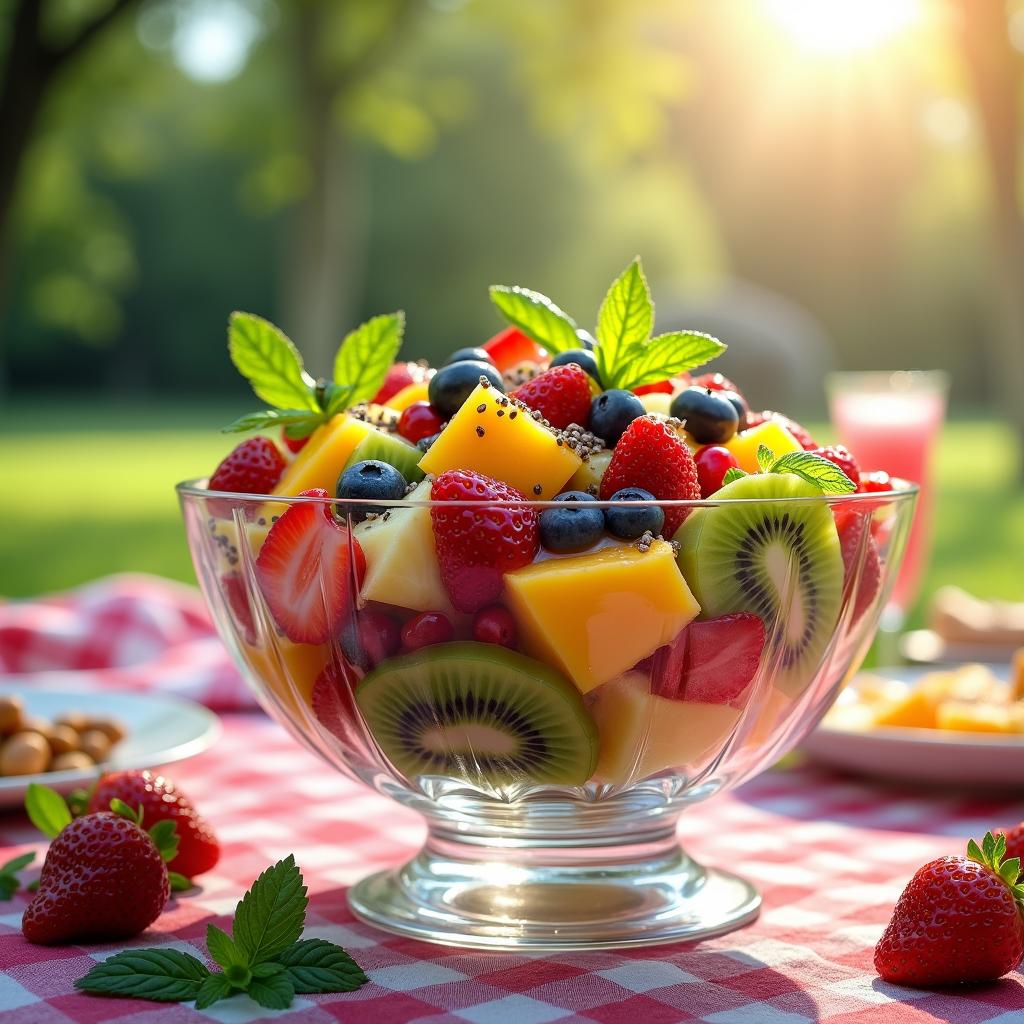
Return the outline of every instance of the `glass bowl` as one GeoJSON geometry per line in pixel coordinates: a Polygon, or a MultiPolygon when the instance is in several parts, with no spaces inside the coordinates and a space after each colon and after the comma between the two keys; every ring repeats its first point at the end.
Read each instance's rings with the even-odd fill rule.
{"type": "Polygon", "coordinates": [[[416,938],[467,947],[546,950],[621,947],[697,938],[727,931],[755,918],[761,901],[755,886],[728,871],[700,865],[681,850],[675,834],[681,811],[762,771],[801,740],[822,716],[866,654],[899,563],[912,517],[916,487],[898,481],[889,492],[825,498],[793,485],[794,497],[657,503],[676,519],[686,514],[679,552],[667,542],[604,541],[598,551],[548,557],[497,579],[498,625],[513,620],[518,650],[480,641],[472,616],[452,609],[440,578],[430,525],[441,516],[486,533],[488,521],[513,507],[531,517],[553,503],[347,502],[344,517],[327,497],[276,498],[208,491],[200,479],[178,485],[196,575],[219,631],[264,709],[334,768],[425,816],[428,832],[423,849],[405,865],[364,878],[348,894],[354,913],[384,929],[416,938]],[[299,527],[288,539],[285,569],[267,533],[284,516],[299,527]],[[410,620],[427,610],[445,611],[450,629],[433,621],[410,620]]]}

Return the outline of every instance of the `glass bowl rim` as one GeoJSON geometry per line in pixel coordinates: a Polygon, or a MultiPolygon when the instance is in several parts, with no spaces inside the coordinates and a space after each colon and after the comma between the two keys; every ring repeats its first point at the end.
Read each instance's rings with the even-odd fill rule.
{"type": "MultiPolygon", "coordinates": [[[[591,503],[596,508],[629,507],[654,504],[664,508],[683,508],[690,509],[763,504],[824,504],[828,506],[858,502],[871,503],[909,500],[918,494],[920,485],[893,476],[892,481],[899,486],[887,491],[880,491],[786,497],[728,499],[657,499],[653,502],[597,500],[591,503]]],[[[206,486],[207,476],[182,481],[174,486],[180,498],[210,498],[260,504],[273,503],[290,505],[305,504],[336,504],[339,499],[335,496],[253,494],[249,493],[209,490],[206,486]]],[[[344,498],[345,505],[383,507],[388,509],[464,507],[478,505],[499,507],[563,508],[565,503],[547,499],[500,500],[412,501],[406,499],[344,498]]]]}

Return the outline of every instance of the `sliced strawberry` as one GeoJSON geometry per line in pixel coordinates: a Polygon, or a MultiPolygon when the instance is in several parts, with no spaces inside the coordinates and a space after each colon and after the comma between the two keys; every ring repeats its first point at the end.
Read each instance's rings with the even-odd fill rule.
{"type": "Polygon", "coordinates": [[[856,586],[856,594],[852,621],[856,623],[872,605],[881,587],[881,561],[877,545],[871,534],[872,515],[860,508],[859,502],[856,508],[838,508],[835,515],[837,530],[839,534],[845,574],[844,589],[851,590],[856,586]],[[866,543],[866,550],[861,554],[861,545],[866,543]]]}
{"type": "Polygon", "coordinates": [[[359,718],[353,695],[354,680],[347,675],[344,670],[334,664],[328,664],[322,671],[314,683],[311,695],[311,703],[314,716],[326,730],[344,743],[350,745],[357,736],[359,718]]]}
{"type": "MultiPolygon", "coordinates": [[[[328,642],[351,607],[355,593],[365,571],[365,558],[358,542],[333,516],[330,505],[309,502],[291,505],[272,527],[260,550],[256,563],[256,576],[271,614],[289,639],[297,643],[317,644],[328,642]]],[[[325,489],[303,491],[301,497],[329,498],[325,489]]]]}
{"type": "Polygon", "coordinates": [[[435,506],[430,511],[442,581],[455,608],[464,612],[474,612],[496,600],[503,590],[503,574],[528,564],[533,560],[540,546],[538,513],[527,504],[523,494],[506,483],[469,470],[449,470],[437,477],[432,486],[431,497],[434,502],[463,502],[463,506],[435,506]],[[521,501],[522,507],[501,507],[487,503],[521,501]]]}
{"type": "MultiPolygon", "coordinates": [[[[696,466],[690,450],[676,432],[663,421],[642,415],[631,422],[618,441],[600,485],[600,498],[607,501],[618,491],[627,487],[640,487],[662,500],[700,500],[701,493],[696,466]]],[[[665,508],[664,536],[671,537],[686,518],[689,510],[665,508]]]]}
{"type": "Polygon", "coordinates": [[[430,375],[430,370],[421,364],[413,362],[397,362],[390,367],[383,383],[372,401],[377,404],[382,404],[409,385],[415,383],[420,383],[428,379],[430,375]]]}
{"type": "Polygon", "coordinates": [[[495,335],[481,346],[492,358],[498,370],[503,373],[512,369],[520,363],[527,362],[545,364],[549,361],[547,353],[531,339],[515,327],[510,327],[495,335]]]}
{"type": "Polygon", "coordinates": [[[511,391],[510,396],[522,402],[531,409],[539,412],[555,429],[564,429],[572,423],[587,427],[592,397],[588,375],[575,363],[550,368],[511,391]]]}
{"type": "Polygon", "coordinates": [[[756,676],[766,639],[764,623],[760,617],[743,611],[704,621],[694,621],[683,631],[671,647],[659,652],[653,668],[654,690],[660,696],[700,703],[734,704],[756,676]]]}
{"type": "Polygon", "coordinates": [[[251,645],[256,643],[256,630],[242,574],[236,571],[223,575],[220,581],[222,592],[236,627],[245,643],[251,645]]]}

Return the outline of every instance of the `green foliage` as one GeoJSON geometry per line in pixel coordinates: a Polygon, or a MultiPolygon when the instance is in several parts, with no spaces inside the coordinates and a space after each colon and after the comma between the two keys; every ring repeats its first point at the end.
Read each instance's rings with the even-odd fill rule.
{"type": "Polygon", "coordinates": [[[20,887],[21,883],[16,874],[29,865],[35,859],[35,853],[30,851],[7,861],[0,866],[0,900],[9,900],[20,887]]]}
{"type": "Polygon", "coordinates": [[[209,975],[208,969],[194,956],[172,949],[141,949],[130,950],[113,955],[95,966],[83,977],[75,981],[75,988],[88,993],[134,997],[157,1001],[177,1002],[195,999],[209,975]]]}
{"type": "Polygon", "coordinates": [[[50,787],[31,782],[26,790],[25,805],[26,813],[34,826],[50,839],[55,839],[72,820],[71,813],[63,797],[50,787]]]}

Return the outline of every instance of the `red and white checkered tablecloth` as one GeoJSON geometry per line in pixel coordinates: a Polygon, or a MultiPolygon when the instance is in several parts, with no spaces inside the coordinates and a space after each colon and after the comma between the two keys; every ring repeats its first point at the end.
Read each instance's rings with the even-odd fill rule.
{"type": "MultiPolygon", "coordinates": [[[[872,948],[900,891],[916,867],[933,856],[962,848],[963,838],[1024,816],[1021,803],[881,788],[808,769],[769,772],[736,792],[716,798],[685,813],[681,833],[692,854],[711,863],[726,863],[759,882],[766,900],[760,920],[743,930],[708,941],[617,952],[532,955],[469,952],[396,938],[356,921],[345,903],[346,886],[372,869],[398,862],[416,848],[423,832],[416,815],[332,772],[259,714],[227,715],[224,735],[212,750],[171,770],[218,830],[226,851],[198,895],[173,900],[157,924],[134,944],[173,946],[203,957],[206,924],[227,925],[240,894],[266,865],[294,851],[311,891],[306,933],[344,944],[366,971],[371,983],[351,994],[299,997],[289,1011],[267,1012],[241,996],[198,1013],[188,1004],[165,1005],[76,994],[71,982],[123,945],[47,948],[25,944],[18,928],[24,897],[0,905],[0,1019],[6,1024],[235,1022],[274,1020],[376,1024],[541,1024],[545,1022],[761,1024],[952,1021],[967,1024],[1024,1022],[1024,990],[1019,973],[983,988],[940,994],[900,989],[878,981],[871,967],[872,948]]],[[[36,844],[37,837],[22,815],[0,815],[0,843],[5,858],[36,844]]]]}

